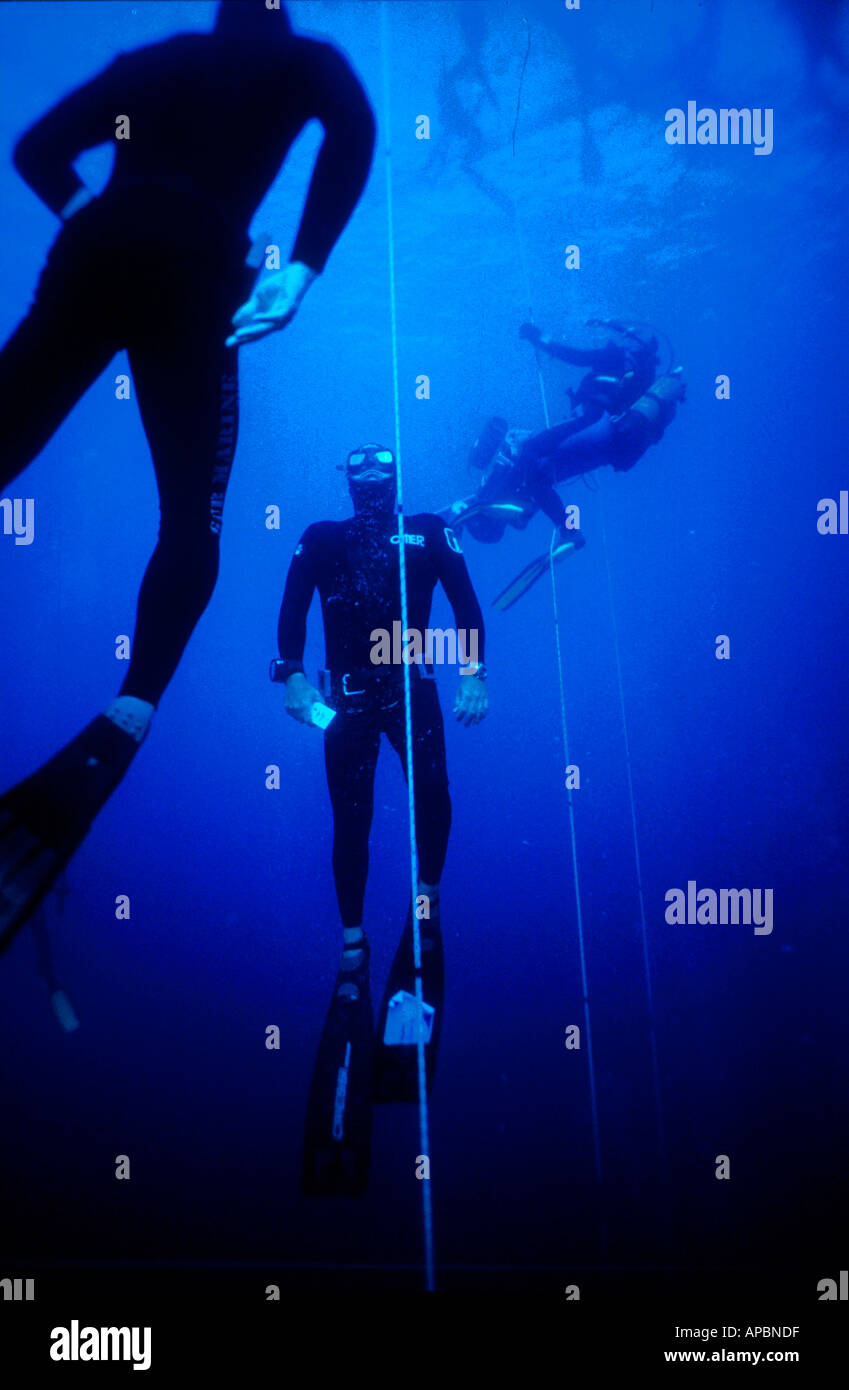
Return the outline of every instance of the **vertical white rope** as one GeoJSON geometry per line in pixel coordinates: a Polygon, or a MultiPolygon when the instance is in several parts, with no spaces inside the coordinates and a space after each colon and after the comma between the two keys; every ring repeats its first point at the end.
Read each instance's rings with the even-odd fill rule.
{"type": "MultiPolygon", "coordinates": [[[[587,1055],[594,1154],[596,1173],[599,1184],[603,1181],[600,1135],[592,1039],[589,996],[586,966],[582,910],[576,840],[573,789],[567,785],[567,800],[571,845],[575,902],[587,1055]]],[[[550,571],[552,583],[552,592],[556,657],[558,670],[562,739],[566,767],[570,766],[569,742],[565,708],[565,689],[555,571],[553,555],[554,543],[557,533],[555,529],[550,546],[550,571]]]]}
{"type": "MultiPolygon", "coordinates": [[[[663,1182],[668,1184],[669,1172],[654,1006],[654,998],[636,817],[629,735],[623,687],[619,644],[606,533],[603,497],[599,498],[602,539],[612,626],[619,701],[625,748],[627,778],[640,915],[643,960],[649,1016],[650,1047],[657,1128],[658,1151],[663,1182]]],[[[596,1091],[592,1056],[587,983],[585,969],[581,906],[575,845],[574,815],[571,789],[567,789],[575,885],[575,892],[588,1048],[588,1060],[597,1172],[600,1181],[602,1176],[596,1102],[596,1091]]],[[[552,536],[550,551],[555,640],[561,705],[562,735],[566,764],[570,764],[565,710],[565,697],[559,619],[553,557],[555,531],[552,536]]],[[[518,209],[513,205],[529,319],[534,322],[534,316],[524,237],[518,209]]],[[[546,429],[550,427],[550,417],[538,350],[535,351],[536,368],[546,429]]]]}
{"type": "Polygon", "coordinates": [[[640,916],[643,959],[649,1015],[649,1031],[657,1128],[658,1149],[662,1180],[666,1185],[669,1177],[664,1115],[657,1043],[653,988],[649,953],[646,915],[636,817],[629,733],[624,694],[616,615],[605,525],[603,492],[600,492],[599,500],[603,551],[607,578],[608,594],[612,625],[620,711],[624,738],[627,781],[632,827],[634,856],[640,916]]]}
{"type": "MultiPolygon", "coordinates": [[[[409,822],[412,930],[416,996],[419,1024],[417,1046],[418,1111],[420,1156],[428,1159],[428,1175],[421,1180],[423,1232],[427,1291],[435,1290],[435,1274],[432,1197],[430,1174],[429,1123],[425,1055],[423,997],[421,971],[421,937],[416,908],[418,877],[410,665],[403,662],[406,758],[409,822]]],[[[380,8],[381,32],[381,50],[387,206],[388,254],[397,498],[399,570],[402,633],[407,631],[408,619],[400,421],[393,193],[391,147],[391,107],[389,82],[387,0],[382,0],[380,8]]]]}
{"type": "MultiPolygon", "coordinates": [[[[534,322],[535,319],[531,292],[524,235],[517,204],[513,202],[513,208],[517,241],[519,249],[529,321],[534,322]]],[[[539,350],[535,345],[534,349],[536,368],[544,420],[546,429],[550,428],[550,419],[546,391],[539,358],[539,350]]]]}
{"type": "MultiPolygon", "coordinates": [[[[588,988],[575,823],[575,808],[572,788],[567,786],[567,802],[573,872],[573,882],[581,979],[594,1157],[596,1175],[600,1188],[603,1181],[602,1159],[588,988]]],[[[569,747],[560,625],[554,558],[554,545],[557,534],[556,529],[552,534],[549,552],[556,661],[558,673],[562,740],[566,768],[570,765],[569,747]]],[[[523,230],[517,207],[514,203],[514,212],[529,318],[533,323],[534,315],[523,230]]],[[[536,369],[546,429],[551,426],[545,387],[538,351],[535,349],[536,369]]],[[[604,1241],[606,1237],[604,1211],[602,1206],[601,1221],[604,1241]]]]}

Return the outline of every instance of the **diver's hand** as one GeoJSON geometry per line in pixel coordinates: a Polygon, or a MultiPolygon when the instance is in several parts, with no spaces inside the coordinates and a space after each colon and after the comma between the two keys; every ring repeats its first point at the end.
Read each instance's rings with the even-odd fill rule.
{"type": "Polygon", "coordinates": [[[519,337],[536,345],[540,343],[541,337],[541,333],[538,327],[532,323],[526,322],[521,325],[519,331],[519,337]]]}
{"type": "Polygon", "coordinates": [[[232,319],[235,330],[226,340],[226,346],[232,347],[260,338],[283,328],[293,319],[307,290],[316,277],[316,272],[301,262],[291,262],[284,269],[261,274],[248,301],[237,310],[232,319]]]}
{"type": "Polygon", "coordinates": [[[488,696],[486,684],[475,675],[460,676],[460,680],[453,711],[458,721],[468,726],[482,722],[488,710],[488,696]]]}
{"type": "Polygon", "coordinates": [[[291,675],[286,683],[286,712],[300,723],[311,724],[311,712],[313,704],[322,700],[320,693],[312,686],[303,673],[296,672],[291,675]]]}
{"type": "Polygon", "coordinates": [[[459,523],[465,514],[477,500],[475,495],[459,500],[454,503],[441,514],[450,524],[455,525],[459,523]]]}

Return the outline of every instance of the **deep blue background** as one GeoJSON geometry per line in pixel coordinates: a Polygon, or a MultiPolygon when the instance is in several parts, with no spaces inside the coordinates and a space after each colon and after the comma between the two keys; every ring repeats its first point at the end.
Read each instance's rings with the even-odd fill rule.
{"type": "MultiPolygon", "coordinates": [[[[464,456],[488,414],[531,429],[544,423],[533,355],[516,330],[531,311],[544,329],[592,345],[588,316],[647,317],[671,335],[689,393],[663,443],[625,476],[606,468],[564,494],[580,506],[587,547],[558,571],[571,760],[582,769],[575,819],[605,1186],[595,1183],[586,1051],[564,1049],[564,1028],[583,1019],[550,584],[488,621],[491,715],[480,729],[447,729],[455,822],[443,886],[448,992],[439,1075],[431,1106],[437,1251],[444,1266],[547,1268],[554,1288],[578,1265],[809,1265],[818,1277],[840,1267],[846,1075],[846,538],[817,535],[817,500],[848,487],[845,294],[847,53],[845,5],[603,0],[571,13],[555,0],[392,1],[389,22],[402,444],[407,508],[435,510],[471,488],[464,456]],[[664,113],[688,102],[775,108],[775,152],[666,145],[664,113]],[[691,878],[701,886],[774,888],[775,930],[666,925],[663,894],[691,878]],[[614,611],[629,735],[670,1180],[663,1191],[649,1044],[647,994],[614,633],[614,611]],[[581,270],[562,269],[568,243],[581,245],[581,270]],[[713,1178],[718,1153],[731,1156],[731,1182],[713,1178]],[[715,400],[716,374],[730,374],[731,400],[715,400]],[[717,634],[731,636],[731,661],[715,660],[717,634]],[[414,399],[417,374],[431,377],[431,400],[414,399]],[[431,116],[430,142],[413,138],[419,114],[431,116]]],[[[360,438],[393,438],[379,5],[326,0],[290,6],[296,28],[330,37],[348,53],[371,93],[382,128],[371,181],[352,221],[292,327],[242,351],[242,433],[226,506],[220,582],[131,774],[102,813],[47,910],[57,965],[83,1022],[73,1037],[59,1033],[28,931],[2,961],[4,1255],[19,1259],[272,1261],[295,1266],[416,1266],[421,1255],[415,1114],[395,1109],[377,1114],[371,1192],[360,1202],[305,1203],[299,1196],[300,1121],[339,946],[320,736],[289,721],[266,673],[289,555],[307,523],[348,514],[338,463],[360,438]],[[114,1181],[116,1154],[131,1156],[132,1181],[114,1181]],[[283,790],[265,790],[267,764],[282,766],[283,790]],[[130,895],[131,921],[115,921],[115,896],[130,895]],[[265,529],[267,505],[281,506],[281,531],[265,529]],[[281,1051],[263,1046],[270,1023],[281,1027],[281,1051]]],[[[106,705],[121,681],[114,638],[132,630],[136,590],[156,534],[155,487],[135,404],[114,399],[118,358],[11,492],[36,499],[36,542],[27,549],[0,535],[3,786],[26,774],[106,705]]],[[[22,316],[56,225],[11,169],[12,142],[48,106],[123,49],[211,22],[212,3],[103,3],[2,5],[0,335],[22,316]]],[[[404,784],[388,747],[379,766],[367,919],[378,995],[403,921],[408,883],[404,784]]],[[[310,127],[252,226],[289,245],[320,132],[310,127]]],[[[464,545],[483,605],[549,540],[541,519],[496,547],[464,545]]],[[[553,420],[578,374],[548,363],[543,370],[553,420]]],[[[99,185],[109,170],[103,150],[80,160],[82,175],[99,185]]],[[[323,656],[317,609],[309,629],[308,668],[323,656]]],[[[453,700],[452,673],[441,673],[444,708],[453,700]]]]}

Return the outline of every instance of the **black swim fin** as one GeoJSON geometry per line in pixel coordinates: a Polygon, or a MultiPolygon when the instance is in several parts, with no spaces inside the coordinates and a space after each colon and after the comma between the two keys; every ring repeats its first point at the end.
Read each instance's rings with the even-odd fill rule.
{"type": "MultiPolygon", "coordinates": [[[[412,912],[410,910],[389,976],[378,1021],[375,1073],[375,1098],[379,1103],[400,1102],[415,1103],[418,1098],[418,1028],[421,1016],[416,997],[416,982],[413,954],[412,912]]],[[[435,1073],[444,1004],[444,957],[438,899],[430,904],[430,916],[419,921],[422,960],[421,985],[424,1008],[426,1090],[430,1095],[435,1073]]]]}
{"type": "Polygon", "coordinates": [[[140,744],[105,715],[100,715],[46,764],[0,797],[0,951],[5,949],[51,887],[85,837],[95,817],[124,776],[140,744]]]}
{"type": "Polygon", "coordinates": [[[308,1098],[302,1164],[302,1190],[305,1196],[358,1196],[366,1191],[369,1178],[374,1078],[374,1028],[369,982],[368,943],[361,964],[353,971],[340,970],[320,1040],[308,1098]]]}
{"type": "Polygon", "coordinates": [[[552,560],[556,563],[584,546],[585,540],[579,531],[568,533],[554,547],[552,552],[546,552],[529,563],[493,601],[493,607],[500,611],[504,611],[510,607],[522,596],[549,570],[552,560]]]}
{"type": "Polygon", "coordinates": [[[66,991],[61,984],[55,968],[49,932],[46,920],[46,910],[43,901],[31,915],[31,930],[35,941],[39,970],[49,990],[51,1007],[59,1025],[67,1034],[79,1028],[80,1022],[74,1006],[66,991]]]}

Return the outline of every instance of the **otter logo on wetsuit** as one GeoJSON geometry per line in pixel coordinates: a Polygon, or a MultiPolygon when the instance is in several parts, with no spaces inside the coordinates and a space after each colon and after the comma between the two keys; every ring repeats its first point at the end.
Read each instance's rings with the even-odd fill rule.
{"type": "MultiPolygon", "coordinates": [[[[425,546],[425,537],[422,535],[412,535],[404,533],[404,543],[408,545],[425,546]]],[[[391,543],[396,545],[399,544],[399,535],[397,534],[390,538],[391,543]]]]}

